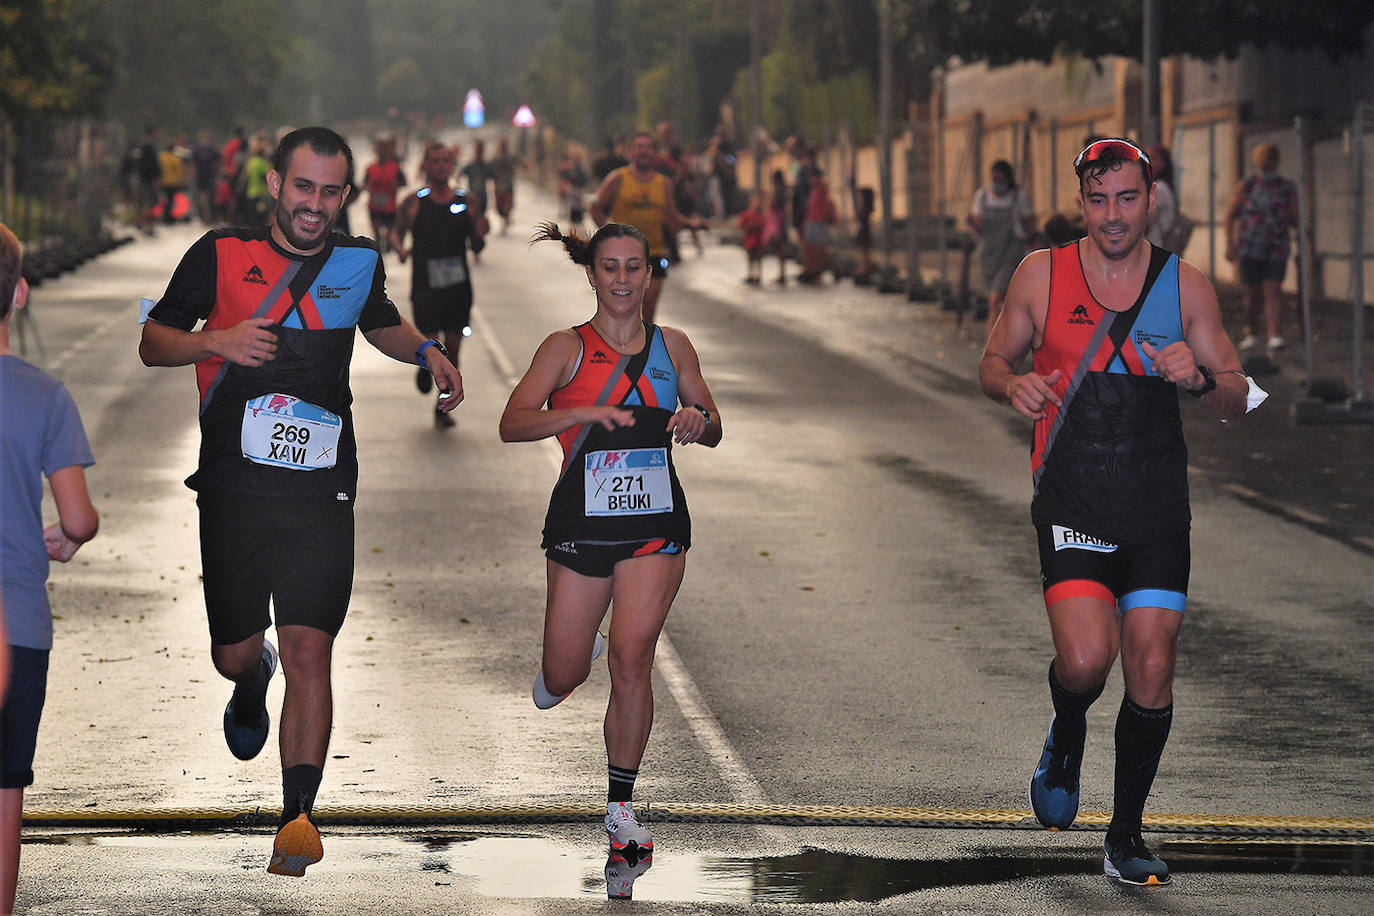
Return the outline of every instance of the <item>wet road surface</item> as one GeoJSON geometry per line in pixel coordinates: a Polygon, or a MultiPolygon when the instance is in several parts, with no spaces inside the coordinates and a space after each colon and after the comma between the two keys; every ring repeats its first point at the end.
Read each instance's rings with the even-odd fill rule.
{"type": "MultiPolygon", "coordinates": [[[[638,796],[645,803],[927,805],[1018,810],[1049,714],[1043,684],[1048,647],[1028,526],[1025,427],[969,386],[978,344],[933,316],[853,288],[742,291],[738,250],[714,248],[674,269],[661,317],[692,335],[729,430],[716,453],[682,451],[680,465],[698,529],[685,587],[669,620],[657,670],[658,717],[638,796]]],[[[195,464],[194,385],[188,370],[145,370],[135,356],[137,295],[157,295],[194,229],[128,247],[35,293],[52,362],[78,399],[99,463],[90,475],[104,531],[52,579],[58,631],[19,895],[28,912],[592,912],[608,906],[598,823],[326,828],[326,859],[298,883],[263,874],[269,831],[138,831],[143,814],[224,806],[245,812],[278,805],[274,752],[242,765],[224,751],[218,723],[227,692],[207,662],[192,495],[179,483],[195,464]],[[113,830],[44,826],[45,811],[132,812],[113,830]]],[[[535,541],[557,453],[544,445],[502,446],[494,428],[510,384],[547,330],[585,319],[583,280],[559,252],[496,237],[477,271],[480,322],[461,358],[469,395],[455,431],[434,431],[410,370],[359,345],[353,374],[361,458],[356,597],[336,651],[336,728],[320,808],[594,803],[605,782],[599,735],[606,688],[604,668],[552,714],[532,709],[526,691],[536,661],[544,581],[535,541]]],[[[1150,834],[1180,876],[1158,899],[1176,912],[1365,912],[1370,897],[1371,789],[1371,575],[1357,528],[1331,535],[1241,500],[1208,470],[1194,477],[1194,585],[1179,663],[1179,716],[1149,811],[1365,819],[1345,836],[1150,834]]],[[[740,912],[766,902],[850,911],[1136,912],[1140,894],[1102,879],[1098,811],[1110,803],[1112,701],[1094,707],[1084,768],[1084,829],[1055,835],[1033,830],[662,822],[656,858],[633,892],[660,912],[740,912]]],[[[405,311],[407,270],[390,261],[392,295],[405,311]]],[[[1193,458],[1224,448],[1193,438],[1193,458]]]]}

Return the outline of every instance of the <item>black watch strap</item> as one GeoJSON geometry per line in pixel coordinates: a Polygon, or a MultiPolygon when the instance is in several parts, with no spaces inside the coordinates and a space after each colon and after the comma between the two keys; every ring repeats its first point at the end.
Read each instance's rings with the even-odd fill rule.
{"type": "Polygon", "coordinates": [[[1215,376],[1209,368],[1201,364],[1197,364],[1197,370],[1202,376],[1204,380],[1203,384],[1195,389],[1188,389],[1188,393],[1194,397],[1199,398],[1216,389],[1217,383],[1215,376]]]}

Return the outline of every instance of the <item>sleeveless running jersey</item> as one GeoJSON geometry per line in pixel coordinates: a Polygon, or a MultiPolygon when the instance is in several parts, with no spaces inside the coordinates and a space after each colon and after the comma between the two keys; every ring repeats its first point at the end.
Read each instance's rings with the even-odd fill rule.
{"type": "Polygon", "coordinates": [[[473,230],[473,220],[469,210],[467,194],[457,190],[452,201],[440,204],[432,202],[430,188],[423,188],[415,194],[418,200],[412,232],[412,300],[430,295],[471,297],[471,280],[467,259],[468,242],[473,230]]]}
{"type": "Polygon", "coordinates": [[[368,209],[373,212],[388,214],[395,213],[397,208],[397,195],[400,187],[404,182],[404,176],[397,161],[391,160],[384,162],[378,161],[368,166],[365,175],[370,190],[368,209]]]}
{"type": "Polygon", "coordinates": [[[651,257],[663,257],[667,252],[663,227],[667,216],[668,199],[667,195],[668,179],[661,174],[655,172],[648,181],[639,181],[630,167],[622,167],[620,171],[621,177],[616,194],[611,203],[609,214],[610,220],[635,226],[647,239],[651,257]]]}
{"type": "Polygon", "coordinates": [[[633,410],[635,425],[607,430],[598,423],[573,427],[557,435],[565,458],[547,510],[542,546],[546,549],[564,541],[611,543],[662,538],[690,547],[690,516],[672,459],[672,439],[666,428],[677,404],[677,375],[659,327],[646,324],[646,344],[639,353],[627,355],[613,350],[588,322],[574,328],[582,340],[577,368],[568,383],[550,394],[549,408],[556,409],[597,404],[613,404],[633,410]]]}
{"type": "Polygon", "coordinates": [[[1036,524],[1059,524],[1116,544],[1142,543],[1188,528],[1190,517],[1186,472],[1187,459],[1175,386],[1159,377],[1139,346],[1146,341],[1159,350],[1183,338],[1176,255],[1154,247],[1142,292],[1131,308],[1118,313],[1101,306],[1091,294],[1081,265],[1078,243],[1051,250],[1051,282],[1043,340],[1034,353],[1034,371],[1043,376],[1060,369],[1061,377],[1055,387],[1063,406],[1046,405],[1046,417],[1035,422],[1031,461],[1035,485],[1031,516],[1036,524]]]}

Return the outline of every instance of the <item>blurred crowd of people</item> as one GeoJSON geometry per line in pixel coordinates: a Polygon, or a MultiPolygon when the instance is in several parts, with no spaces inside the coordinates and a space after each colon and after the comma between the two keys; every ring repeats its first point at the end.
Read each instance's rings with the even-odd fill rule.
{"type": "MultiPolygon", "coordinates": [[[[825,273],[835,268],[832,246],[840,215],[825,172],[817,163],[816,150],[793,137],[779,148],[789,156],[786,167],[772,170],[765,188],[748,191],[738,182],[736,146],[722,127],[699,149],[679,143],[670,124],[660,123],[654,132],[658,150],[654,168],[673,182],[675,208],[687,219],[706,219],[716,226],[735,225],[740,231],[747,257],[746,284],[762,285],[764,261],[777,260],[777,272],[772,281],[779,286],[789,283],[787,261],[795,257],[802,269],[792,280],[809,285],[820,284],[825,273]]],[[[577,225],[587,216],[589,197],[609,174],[631,163],[631,140],[619,137],[608,139],[589,164],[570,151],[558,164],[557,179],[562,211],[577,225]]],[[[861,259],[853,277],[857,283],[869,282],[875,268],[871,256],[874,197],[872,188],[856,187],[852,178],[846,190],[853,196],[854,238],[861,259]]],[[[682,257],[676,232],[666,234],[670,262],[682,257]]],[[[700,230],[689,225],[684,229],[697,251],[701,251],[700,230]]]]}

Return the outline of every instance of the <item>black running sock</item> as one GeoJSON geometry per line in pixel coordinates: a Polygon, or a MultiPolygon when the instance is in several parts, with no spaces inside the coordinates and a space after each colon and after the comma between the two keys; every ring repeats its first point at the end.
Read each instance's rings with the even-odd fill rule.
{"type": "Polygon", "coordinates": [[[1105,683],[1078,694],[1068,692],[1057,680],[1052,660],[1049,670],[1049,685],[1055,714],[1054,731],[1056,747],[1082,747],[1086,737],[1086,715],[1089,708],[1100,696],[1104,689],[1105,683]]]}
{"type": "Polygon", "coordinates": [[[303,812],[309,814],[313,808],[313,804],[322,779],[322,768],[307,764],[283,768],[283,806],[281,824],[287,824],[303,812]]]}
{"type": "Polygon", "coordinates": [[[268,685],[268,672],[265,660],[259,659],[258,663],[251,669],[250,673],[235,681],[234,695],[235,705],[235,723],[241,725],[252,725],[257,723],[261,711],[264,707],[268,685]]]}
{"type": "Polygon", "coordinates": [[[629,803],[632,799],[632,794],[638,771],[609,765],[608,770],[608,803],[624,802],[629,803]]]}
{"type": "Polygon", "coordinates": [[[1144,709],[1124,696],[1115,729],[1116,756],[1113,816],[1107,830],[1107,840],[1116,842],[1141,831],[1144,805],[1155,778],[1160,758],[1169,734],[1172,717],[1172,704],[1160,709],[1144,709]]]}

